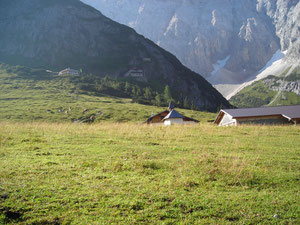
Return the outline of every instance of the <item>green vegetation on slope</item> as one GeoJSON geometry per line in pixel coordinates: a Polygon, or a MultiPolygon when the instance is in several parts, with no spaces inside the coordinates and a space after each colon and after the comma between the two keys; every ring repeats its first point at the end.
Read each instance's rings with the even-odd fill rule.
{"type": "Polygon", "coordinates": [[[275,91],[268,90],[270,89],[264,85],[263,81],[258,81],[253,84],[247,87],[242,90],[236,95],[231,98],[230,101],[231,104],[240,108],[251,107],[259,107],[264,105],[268,105],[276,95],[275,91]]]}
{"type": "Polygon", "coordinates": [[[184,97],[177,94],[173,93],[167,84],[164,88],[161,84],[155,87],[136,80],[131,78],[112,78],[108,76],[102,77],[97,76],[93,75],[82,75],[78,77],[72,77],[71,82],[76,85],[78,89],[83,91],[92,92],[96,95],[100,94],[101,95],[105,94],[106,95],[124,98],[131,98],[135,102],[143,104],[161,106],[167,106],[170,101],[173,101],[177,106],[186,108],[187,109],[196,109],[192,102],[187,102],[187,104],[184,104],[184,97]]]}
{"type": "Polygon", "coordinates": [[[292,92],[281,92],[274,101],[270,104],[268,105],[270,106],[287,105],[295,105],[300,104],[300,95],[298,95],[292,92]]]}
{"type": "Polygon", "coordinates": [[[288,75],[285,80],[288,81],[299,81],[300,79],[300,66],[298,67],[297,67],[291,72],[292,73],[288,75]]]}
{"type": "Polygon", "coordinates": [[[275,76],[271,75],[259,81],[255,82],[242,90],[237,94],[230,99],[230,103],[238,107],[255,107],[266,106],[289,105],[300,104],[300,96],[293,92],[288,91],[284,89],[286,87],[279,85],[293,82],[300,83],[300,67],[298,66],[287,76],[286,76],[289,71],[291,67],[287,68],[280,76],[275,76]]]}
{"type": "Polygon", "coordinates": [[[218,127],[207,124],[201,124],[194,126],[177,126],[169,127],[104,123],[92,125],[77,124],[17,123],[0,122],[0,224],[300,224],[299,170],[300,128],[291,126],[273,127],[264,126],[218,127]],[[279,219],[273,215],[279,215],[279,219]]]}
{"type": "MultiPolygon", "coordinates": [[[[13,121],[34,121],[69,122],[73,121],[82,122],[93,122],[108,121],[123,122],[127,121],[140,122],[144,122],[152,113],[157,113],[165,110],[165,107],[148,106],[135,103],[136,101],[126,98],[113,97],[109,95],[109,91],[103,91],[106,87],[121,84],[108,78],[109,85],[103,86],[101,90],[94,92],[83,90],[78,87],[79,83],[84,84],[77,81],[78,77],[64,77],[58,76],[54,73],[50,73],[43,70],[26,68],[18,66],[14,67],[2,64],[0,68],[0,120],[4,121],[8,120],[13,121]]],[[[202,112],[187,110],[178,110],[187,116],[193,117],[201,121],[213,120],[216,115],[211,113],[202,112]]],[[[96,87],[101,86],[100,82],[96,87]]]]}

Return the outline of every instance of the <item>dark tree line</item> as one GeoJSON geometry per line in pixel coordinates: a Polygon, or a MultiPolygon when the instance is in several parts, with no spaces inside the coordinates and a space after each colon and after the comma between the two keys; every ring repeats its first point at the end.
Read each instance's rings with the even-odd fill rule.
{"type": "Polygon", "coordinates": [[[125,98],[131,98],[135,102],[145,104],[160,106],[167,106],[171,100],[178,107],[190,109],[196,109],[193,103],[189,101],[187,97],[181,98],[179,99],[174,96],[170,87],[167,84],[162,92],[148,86],[142,86],[142,84],[135,83],[128,81],[107,76],[103,78],[99,78],[92,75],[86,75],[82,76],[75,81],[78,89],[88,92],[92,92],[96,93],[125,98]]]}

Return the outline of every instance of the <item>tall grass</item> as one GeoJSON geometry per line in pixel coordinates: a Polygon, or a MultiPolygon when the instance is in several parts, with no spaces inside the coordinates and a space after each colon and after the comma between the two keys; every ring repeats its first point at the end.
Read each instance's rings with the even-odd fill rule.
{"type": "Polygon", "coordinates": [[[0,223],[43,224],[150,224],[228,224],[232,223],[247,224],[261,223],[266,224],[299,224],[299,171],[300,128],[291,126],[262,126],[218,127],[205,123],[194,125],[165,127],[157,126],[138,125],[131,123],[105,123],[88,125],[79,124],[41,123],[22,123],[0,122],[0,223]],[[279,219],[272,216],[279,215],[279,219]]]}

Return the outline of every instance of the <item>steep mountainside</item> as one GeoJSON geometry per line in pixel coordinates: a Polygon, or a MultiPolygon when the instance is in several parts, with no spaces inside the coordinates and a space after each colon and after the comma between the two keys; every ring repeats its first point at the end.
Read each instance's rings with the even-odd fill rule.
{"type": "Polygon", "coordinates": [[[185,65],[206,77],[211,83],[216,85],[225,96],[229,96],[234,90],[239,88],[239,84],[252,79],[268,66],[269,61],[281,52],[286,52],[285,56],[281,54],[286,64],[278,71],[279,75],[289,66],[299,64],[300,46],[300,2],[296,0],[260,0],[256,1],[250,0],[213,0],[209,1],[199,0],[168,0],[164,1],[158,0],[149,1],[145,0],[82,0],[98,9],[109,17],[132,27],[164,48],[175,54],[185,65]]]}
{"type": "Polygon", "coordinates": [[[67,67],[81,69],[85,72],[103,76],[108,74],[115,77],[136,79],[158,91],[169,85],[176,99],[180,101],[186,98],[195,105],[198,109],[215,110],[221,105],[228,107],[229,103],[203,78],[185,67],[172,55],[137,33],[132,29],[108,19],[98,11],[76,0],[0,0],[0,61],[12,64],[18,64],[33,67],[37,67],[57,71],[67,67]]]}
{"type": "Polygon", "coordinates": [[[258,0],[257,4],[257,8],[258,12],[262,12],[267,14],[272,20],[275,26],[277,35],[280,39],[281,47],[283,51],[287,50],[286,61],[299,63],[300,61],[299,57],[300,55],[300,4],[299,0],[258,0]]]}

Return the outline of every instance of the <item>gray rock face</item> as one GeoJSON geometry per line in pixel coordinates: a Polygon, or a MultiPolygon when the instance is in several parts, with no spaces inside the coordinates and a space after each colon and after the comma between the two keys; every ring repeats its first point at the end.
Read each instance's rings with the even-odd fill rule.
{"type": "Polygon", "coordinates": [[[276,34],[280,39],[281,47],[283,51],[287,50],[287,54],[286,61],[292,62],[299,63],[300,49],[300,4],[299,0],[258,0],[257,7],[257,11],[266,13],[272,20],[276,28],[276,34]]]}
{"type": "Polygon", "coordinates": [[[300,11],[300,0],[260,0],[256,1],[250,0],[188,0],[96,0],[81,0],[95,7],[107,16],[119,22],[130,26],[140,33],[157,43],[162,47],[172,52],[188,67],[204,76],[213,84],[240,83],[255,75],[271,58],[278,49],[288,50],[286,60],[294,61],[299,59],[300,41],[299,35],[300,11]]]}
{"type": "Polygon", "coordinates": [[[270,90],[278,92],[292,92],[298,95],[300,95],[300,81],[287,81],[280,79],[279,80],[273,79],[267,79],[263,81],[265,86],[269,88],[270,90]]]}
{"type": "Polygon", "coordinates": [[[144,82],[157,88],[162,88],[168,84],[177,96],[188,97],[189,101],[194,103],[199,109],[214,111],[221,105],[228,107],[230,103],[203,78],[185,67],[172,55],[142,36],[137,34],[134,30],[109,19],[93,8],[77,0],[0,0],[0,60],[8,63],[48,69],[56,71],[69,67],[76,69],[82,68],[84,72],[102,75],[108,74],[117,77],[124,76],[128,70],[137,67],[144,71],[144,82]]]}

